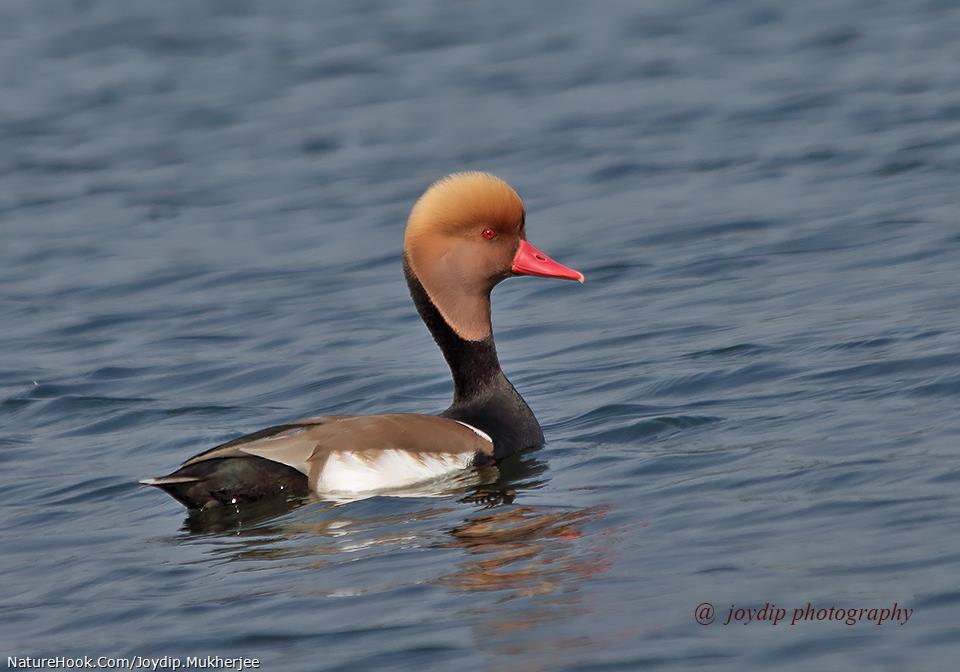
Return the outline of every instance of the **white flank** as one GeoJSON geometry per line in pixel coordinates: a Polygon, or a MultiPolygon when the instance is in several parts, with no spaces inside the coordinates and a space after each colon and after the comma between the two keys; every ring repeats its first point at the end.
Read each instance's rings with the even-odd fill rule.
{"type": "Polygon", "coordinates": [[[472,466],[474,459],[473,453],[412,454],[406,450],[386,449],[367,459],[359,457],[355,452],[337,451],[331,453],[318,477],[316,489],[318,493],[337,492],[365,492],[400,488],[439,477],[472,466]]]}
{"type": "Polygon", "coordinates": [[[187,476],[183,477],[179,477],[167,476],[169,477],[151,478],[147,478],[137,481],[141,484],[146,485],[157,485],[180,484],[184,483],[197,482],[199,479],[195,477],[191,477],[187,476]]]}
{"type": "Polygon", "coordinates": [[[492,444],[493,442],[491,436],[479,429],[467,423],[460,421],[454,421],[468,428],[481,437],[492,444]]]}

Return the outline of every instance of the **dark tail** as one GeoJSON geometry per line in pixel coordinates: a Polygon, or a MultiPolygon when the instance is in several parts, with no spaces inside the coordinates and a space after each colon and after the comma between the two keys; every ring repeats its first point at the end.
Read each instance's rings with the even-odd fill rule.
{"type": "Polygon", "coordinates": [[[309,491],[306,475],[291,467],[259,456],[211,459],[191,464],[163,477],[142,479],[140,483],[160,488],[189,509],[200,509],[257,501],[269,498],[305,497],[309,491]]]}

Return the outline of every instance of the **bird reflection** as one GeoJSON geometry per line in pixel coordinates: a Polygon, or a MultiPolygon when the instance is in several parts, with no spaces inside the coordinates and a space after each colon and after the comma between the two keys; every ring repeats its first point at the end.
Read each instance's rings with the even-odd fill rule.
{"type": "MultiPolygon", "coordinates": [[[[460,524],[447,530],[448,540],[431,545],[440,548],[462,548],[467,554],[459,572],[438,578],[440,584],[468,591],[513,590],[519,596],[553,592],[563,574],[585,578],[604,569],[605,563],[596,561],[594,550],[583,549],[586,556],[569,552],[568,546],[582,537],[581,526],[603,516],[606,509],[599,507],[558,511],[534,506],[518,506],[508,504],[517,495],[515,490],[493,491],[485,487],[460,500],[481,501],[476,505],[491,512],[468,517],[460,524]]],[[[331,562],[344,553],[411,540],[411,525],[435,518],[444,518],[457,511],[453,506],[436,506],[398,513],[367,516],[342,514],[343,508],[331,503],[302,501],[298,504],[245,510],[243,515],[230,514],[189,516],[183,528],[193,535],[213,535],[220,538],[226,532],[242,543],[217,546],[213,552],[232,560],[313,558],[331,555],[331,562]],[[278,511],[289,514],[304,506],[311,507],[309,519],[276,518],[278,511]]]]}
{"type": "Polygon", "coordinates": [[[354,502],[349,507],[314,497],[262,502],[236,507],[192,512],[186,517],[181,530],[200,540],[214,538],[218,542],[211,551],[230,560],[312,558],[316,560],[327,555],[334,560],[340,554],[398,542],[425,533],[416,523],[434,518],[449,519],[465,502],[484,512],[471,515],[446,531],[447,540],[437,543],[431,538],[427,547],[463,547],[468,557],[460,572],[438,579],[444,585],[466,590],[516,589],[520,594],[549,593],[558,573],[586,576],[596,571],[597,563],[580,563],[576,555],[564,554],[563,543],[579,539],[581,525],[603,514],[602,509],[555,509],[515,504],[515,500],[526,492],[544,487],[547,464],[529,455],[509,459],[465,490],[461,487],[422,507],[423,498],[371,498],[354,502]],[[460,494],[457,505],[449,495],[460,494]]]}
{"type": "Polygon", "coordinates": [[[244,564],[238,571],[254,571],[284,565],[305,570],[327,569],[334,572],[345,563],[373,553],[383,556],[384,548],[415,548],[427,554],[432,549],[461,549],[456,571],[429,577],[408,569],[389,576],[388,586],[317,584],[315,596],[359,594],[426,580],[444,590],[490,596],[494,600],[464,601],[462,618],[472,623],[479,644],[509,654],[514,647],[542,649],[546,653],[577,645],[580,638],[557,627],[577,614],[590,613],[592,606],[582,605],[578,587],[584,580],[606,571],[609,566],[607,539],[594,525],[608,513],[605,507],[542,506],[523,502],[525,496],[546,485],[546,463],[528,455],[503,462],[496,473],[440,498],[370,498],[346,505],[309,498],[290,502],[268,503],[238,511],[208,511],[188,516],[183,529],[190,533],[183,541],[203,543],[207,552],[227,561],[244,564]]]}

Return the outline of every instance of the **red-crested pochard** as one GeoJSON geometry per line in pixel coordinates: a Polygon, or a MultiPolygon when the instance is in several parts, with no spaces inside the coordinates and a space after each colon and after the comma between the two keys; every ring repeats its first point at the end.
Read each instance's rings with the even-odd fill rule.
{"type": "Polygon", "coordinates": [[[515,191],[503,180],[480,171],[449,175],[430,186],[413,207],[407,223],[403,247],[403,267],[409,289],[417,309],[443,353],[454,378],[454,403],[440,415],[392,414],[365,416],[321,416],[273,427],[232,440],[190,458],[170,475],[140,481],[162,489],[189,508],[207,508],[276,496],[301,496],[310,493],[370,493],[413,485],[453,471],[497,461],[520,450],[541,445],[545,440],[535,415],[501,370],[492,334],[490,294],[495,285],[512,275],[528,275],[584,281],[584,275],[549,258],[526,240],[524,204],[515,191]]]}

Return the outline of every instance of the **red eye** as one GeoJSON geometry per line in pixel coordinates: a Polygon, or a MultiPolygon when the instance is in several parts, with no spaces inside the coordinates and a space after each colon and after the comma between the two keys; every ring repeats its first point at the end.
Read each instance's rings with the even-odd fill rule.
{"type": "Polygon", "coordinates": [[[487,239],[492,239],[496,237],[496,233],[492,228],[487,228],[482,231],[482,236],[487,239]]]}

